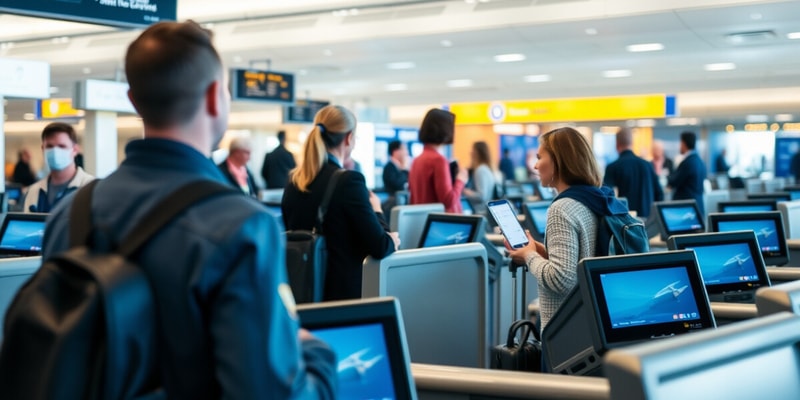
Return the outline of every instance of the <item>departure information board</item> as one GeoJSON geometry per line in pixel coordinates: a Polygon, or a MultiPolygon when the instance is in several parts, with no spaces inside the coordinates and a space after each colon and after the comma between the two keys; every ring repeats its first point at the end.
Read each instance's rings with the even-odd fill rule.
{"type": "Polygon", "coordinates": [[[250,69],[233,69],[230,74],[231,86],[231,92],[233,100],[243,100],[294,103],[294,75],[287,73],[250,69]]]}
{"type": "Polygon", "coordinates": [[[328,101],[308,100],[297,100],[294,105],[288,106],[284,109],[283,119],[284,123],[312,123],[317,112],[322,108],[330,104],[328,101]]]}
{"type": "Polygon", "coordinates": [[[88,23],[124,27],[144,27],[159,21],[175,21],[177,14],[177,0],[3,0],[0,4],[0,13],[7,13],[28,16],[42,17],[88,23]]]}

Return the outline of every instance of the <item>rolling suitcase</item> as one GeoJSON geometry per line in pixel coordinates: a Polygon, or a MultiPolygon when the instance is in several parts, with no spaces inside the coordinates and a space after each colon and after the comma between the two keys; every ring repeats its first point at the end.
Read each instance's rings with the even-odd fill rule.
{"type": "Polygon", "coordinates": [[[542,355],[540,337],[538,329],[534,323],[526,317],[526,266],[517,266],[512,263],[508,266],[512,276],[512,310],[514,322],[509,329],[506,341],[491,349],[490,368],[495,369],[536,372],[541,372],[541,359],[542,355]],[[521,298],[517,298],[517,271],[522,268],[521,289],[521,298]],[[521,308],[518,314],[517,307],[518,301],[521,308]]]}

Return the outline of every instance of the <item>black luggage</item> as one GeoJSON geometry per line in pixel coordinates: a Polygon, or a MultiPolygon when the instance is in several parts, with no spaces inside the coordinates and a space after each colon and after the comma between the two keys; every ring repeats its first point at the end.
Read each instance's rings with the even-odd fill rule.
{"type": "Polygon", "coordinates": [[[322,228],[330,199],[341,175],[346,171],[341,168],[332,175],[317,211],[317,224],[313,230],[290,230],[285,233],[286,241],[286,264],[288,280],[297,304],[323,301],[325,279],[327,264],[327,251],[322,228]]]}
{"type": "Polygon", "coordinates": [[[527,265],[515,265],[512,261],[509,265],[509,270],[512,275],[512,319],[516,321],[510,326],[506,342],[491,349],[490,360],[490,368],[496,369],[536,372],[541,372],[542,351],[539,331],[535,324],[527,317],[526,277],[527,265]],[[521,298],[517,298],[517,269],[522,269],[521,288],[521,298]],[[521,308],[519,314],[516,308],[518,301],[521,308]],[[522,331],[521,339],[517,341],[517,335],[522,331]],[[534,338],[530,338],[532,332],[534,338]]]}

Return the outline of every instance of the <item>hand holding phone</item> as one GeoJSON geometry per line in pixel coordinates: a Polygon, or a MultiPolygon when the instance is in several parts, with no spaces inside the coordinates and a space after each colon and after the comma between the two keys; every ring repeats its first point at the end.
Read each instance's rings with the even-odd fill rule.
{"type": "Polygon", "coordinates": [[[490,212],[500,228],[502,233],[511,247],[515,249],[523,248],[529,244],[528,236],[518,220],[516,215],[511,206],[510,202],[505,199],[500,200],[494,200],[487,203],[490,212]]]}

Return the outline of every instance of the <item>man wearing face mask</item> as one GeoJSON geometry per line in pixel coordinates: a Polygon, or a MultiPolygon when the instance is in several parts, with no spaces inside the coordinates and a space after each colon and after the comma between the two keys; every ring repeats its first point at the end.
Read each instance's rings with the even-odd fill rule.
{"type": "Polygon", "coordinates": [[[25,198],[23,211],[30,212],[49,213],[52,209],[63,197],[95,179],[81,168],[75,165],[74,158],[79,151],[77,143],[77,136],[73,127],[67,123],[55,122],[46,126],[42,132],[42,148],[45,160],[49,168],[50,172],[46,177],[30,186],[25,198]]]}

